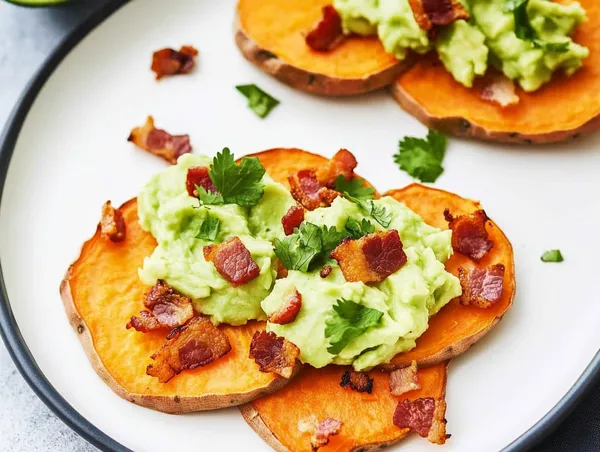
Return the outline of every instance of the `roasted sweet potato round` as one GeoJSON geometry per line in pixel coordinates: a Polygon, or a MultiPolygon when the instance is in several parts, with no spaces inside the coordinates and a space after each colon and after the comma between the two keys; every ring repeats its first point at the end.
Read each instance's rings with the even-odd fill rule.
{"type": "Polygon", "coordinates": [[[393,414],[399,400],[429,397],[440,399],[445,397],[447,367],[445,363],[436,366],[420,369],[418,373],[419,382],[421,389],[398,396],[391,395],[388,382],[388,373],[373,370],[369,376],[374,379],[372,394],[358,392],[340,387],[341,378],[346,368],[332,365],[318,370],[308,366],[285,388],[276,393],[239,407],[243,417],[259,436],[278,452],[310,450],[311,433],[300,428],[307,420],[313,417],[321,421],[329,417],[343,422],[338,435],[331,436],[329,443],[318,451],[367,451],[376,450],[400,440],[409,434],[410,430],[396,427],[393,423],[393,414]]]}
{"type": "Polygon", "coordinates": [[[305,42],[305,36],[319,20],[324,6],[331,4],[331,0],[309,0],[294,2],[283,0],[239,0],[235,28],[235,40],[244,57],[264,71],[292,87],[316,94],[335,96],[360,94],[377,89],[392,83],[396,76],[408,67],[410,58],[402,62],[386,52],[376,37],[349,37],[330,51],[320,52],[312,50],[305,42]]]}
{"type": "MultiPolygon", "coordinates": [[[[530,93],[517,89],[520,100],[518,104],[504,108],[484,100],[480,96],[481,90],[475,88],[469,89],[456,82],[434,55],[421,60],[409,70],[398,77],[391,88],[394,96],[405,110],[426,125],[453,135],[500,142],[519,143],[544,143],[559,142],[594,132],[600,128],[600,42],[597,31],[600,26],[600,3],[595,0],[578,0],[586,10],[589,20],[581,25],[573,35],[574,41],[589,48],[590,55],[583,63],[583,67],[570,77],[556,75],[552,81],[536,92],[530,93]]],[[[569,3],[569,0],[559,0],[560,3],[569,3]]]]}

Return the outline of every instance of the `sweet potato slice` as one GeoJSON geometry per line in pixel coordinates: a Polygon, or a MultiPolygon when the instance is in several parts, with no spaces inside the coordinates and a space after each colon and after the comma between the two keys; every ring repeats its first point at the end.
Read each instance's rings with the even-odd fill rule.
{"type": "MultiPolygon", "coordinates": [[[[429,328],[417,341],[417,346],[411,351],[397,355],[385,368],[390,369],[409,366],[414,359],[421,366],[436,364],[445,361],[462,353],[486,334],[497,323],[512,304],[515,292],[515,272],[513,251],[509,240],[495,223],[490,222],[487,227],[490,239],[493,243],[492,249],[477,263],[465,255],[456,253],[446,262],[446,270],[458,276],[458,267],[469,269],[476,267],[483,268],[496,264],[503,264],[505,268],[503,293],[500,299],[488,309],[461,305],[458,299],[453,300],[430,319],[429,328]]],[[[460,215],[478,210],[482,207],[478,202],[462,198],[455,194],[417,184],[411,184],[403,189],[390,191],[386,194],[402,202],[424,218],[428,224],[443,229],[449,228],[443,212],[447,207],[453,214],[460,215]]]]}
{"type": "Polygon", "coordinates": [[[242,406],[240,410],[247,423],[275,450],[281,452],[310,450],[311,432],[303,432],[302,425],[312,418],[321,421],[328,417],[343,422],[338,434],[330,437],[329,443],[318,450],[322,452],[331,451],[362,451],[375,450],[398,441],[410,433],[410,429],[400,429],[393,424],[393,415],[399,401],[403,399],[414,400],[418,398],[432,397],[438,399],[444,399],[447,372],[446,363],[419,370],[419,380],[422,386],[420,390],[408,392],[399,397],[391,395],[388,383],[388,374],[384,372],[372,371],[369,376],[375,379],[371,393],[348,390],[340,386],[341,377],[348,368],[332,365],[318,370],[308,366],[289,384],[280,391],[242,406]]]}
{"type": "Polygon", "coordinates": [[[180,413],[232,406],[247,402],[283,386],[288,380],[271,373],[261,373],[253,360],[248,357],[250,342],[255,331],[264,328],[264,322],[253,322],[241,327],[221,326],[231,345],[231,351],[224,356],[205,366],[183,372],[164,384],[146,374],[146,367],[153,362],[149,357],[163,346],[168,330],[153,331],[143,334],[125,327],[129,317],[139,314],[147,287],[139,281],[137,270],[154,249],[157,243],[150,234],[141,230],[137,217],[137,201],[132,199],[120,207],[128,230],[124,241],[116,243],[101,238],[99,228],[93,237],[85,243],[78,259],[70,268],[61,285],[61,293],[70,322],[76,331],[90,361],[99,376],[120,396],[134,403],[168,413],[180,413]]]}
{"type": "Polygon", "coordinates": [[[331,0],[308,0],[296,2],[285,0],[238,0],[235,40],[244,57],[264,71],[292,87],[317,94],[333,96],[359,94],[377,89],[392,83],[396,76],[409,66],[410,57],[401,62],[386,52],[377,37],[347,37],[330,51],[320,52],[311,49],[305,42],[305,37],[322,17],[322,7],[331,4],[331,0]]]}
{"type": "MultiPolygon", "coordinates": [[[[481,87],[470,89],[458,83],[433,55],[422,60],[404,74],[400,75],[392,86],[392,93],[404,109],[429,127],[455,135],[492,141],[516,143],[547,143],[563,141],[596,131],[600,128],[600,40],[597,32],[600,26],[600,3],[596,0],[578,0],[586,10],[589,20],[581,25],[573,35],[574,41],[589,48],[590,55],[583,63],[583,67],[570,77],[556,74],[553,80],[536,92],[528,93],[518,88],[519,104],[503,108],[481,98],[481,87]]],[[[559,0],[559,3],[569,3],[569,0],[559,0]]]]}

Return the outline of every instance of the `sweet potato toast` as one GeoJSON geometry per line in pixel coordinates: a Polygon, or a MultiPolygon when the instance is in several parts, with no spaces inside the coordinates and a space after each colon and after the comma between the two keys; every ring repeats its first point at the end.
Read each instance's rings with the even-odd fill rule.
{"type": "Polygon", "coordinates": [[[342,422],[339,434],[331,437],[329,443],[318,451],[365,451],[377,450],[403,438],[409,434],[410,430],[396,427],[393,423],[393,414],[399,400],[406,399],[412,400],[425,397],[444,399],[447,371],[446,362],[436,366],[420,369],[417,375],[422,389],[409,392],[397,397],[390,394],[388,382],[388,374],[384,372],[372,371],[369,376],[374,379],[372,394],[358,392],[340,387],[341,376],[346,369],[340,366],[331,365],[321,369],[316,369],[307,366],[288,386],[276,393],[241,406],[240,410],[247,423],[274,449],[279,452],[310,450],[310,433],[301,431],[298,426],[315,415],[317,419],[333,418],[342,422]]]}
{"type": "Polygon", "coordinates": [[[287,0],[239,0],[235,28],[235,40],[244,57],[264,71],[292,87],[317,94],[332,96],[351,95],[363,93],[377,89],[392,83],[396,76],[408,67],[410,58],[402,62],[386,52],[377,37],[353,37],[347,38],[332,50],[325,52],[313,51],[305,42],[306,35],[322,15],[322,8],[332,2],[328,0],[306,0],[294,2],[287,0]]]}
{"type": "Polygon", "coordinates": [[[150,356],[164,344],[167,331],[161,330],[143,334],[125,328],[126,322],[143,308],[142,299],[148,288],[139,281],[137,271],[146,256],[150,256],[156,245],[154,238],[140,227],[137,218],[137,201],[133,198],[121,207],[127,230],[126,240],[117,243],[101,238],[99,227],[93,237],[84,244],[79,258],[69,269],[61,285],[61,295],[71,324],[76,331],[90,361],[99,376],[121,397],[139,405],[169,413],[180,413],[221,408],[244,403],[282,387],[288,380],[271,373],[260,372],[255,362],[248,357],[250,343],[254,332],[264,327],[264,322],[253,322],[241,327],[221,326],[231,345],[231,351],[221,358],[203,367],[183,372],[165,384],[146,374],[146,366],[151,363],[150,356]]]}
{"type": "MultiPolygon", "coordinates": [[[[588,47],[591,55],[583,61],[583,67],[570,77],[555,75],[552,81],[535,92],[529,94],[518,88],[519,104],[504,108],[484,100],[480,97],[481,89],[469,89],[454,80],[452,76],[433,55],[421,60],[409,70],[398,77],[391,88],[393,95],[404,109],[426,125],[453,135],[493,141],[515,143],[547,143],[563,141],[596,131],[600,126],[600,41],[598,33],[600,26],[600,3],[595,0],[578,0],[586,10],[589,20],[581,25],[573,35],[574,41],[588,47]]],[[[569,0],[558,0],[559,3],[569,3],[569,0]]]]}

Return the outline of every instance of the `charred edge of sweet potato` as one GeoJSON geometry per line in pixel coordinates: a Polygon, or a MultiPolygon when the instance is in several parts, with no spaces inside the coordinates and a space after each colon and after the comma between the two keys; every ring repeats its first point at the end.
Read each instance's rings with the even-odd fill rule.
{"type": "MultiPolygon", "coordinates": [[[[132,403],[158,411],[173,414],[181,414],[191,412],[227,408],[244,404],[278,390],[287,384],[289,380],[278,376],[269,384],[263,387],[241,393],[227,394],[213,394],[209,393],[197,396],[171,396],[149,395],[132,393],[123,388],[107,369],[95,348],[92,336],[87,324],[80,315],[75,305],[71,290],[70,281],[73,267],[81,257],[81,252],[79,257],[68,269],[63,280],[61,281],[59,291],[69,321],[76,334],[92,367],[101,379],[120,397],[132,403]]],[[[99,224],[93,237],[84,243],[82,251],[88,243],[94,240],[101,240],[99,224]]],[[[136,198],[132,198],[123,204],[119,209],[124,209],[136,202],[136,198]]],[[[300,370],[298,365],[295,370],[294,375],[300,370]]]]}
{"type": "Polygon", "coordinates": [[[415,55],[410,55],[404,60],[379,72],[368,74],[361,78],[337,78],[324,74],[305,70],[288,63],[270,51],[263,49],[253,41],[241,25],[237,12],[234,24],[234,38],[237,46],[245,58],[260,69],[293,88],[313,94],[328,96],[349,96],[367,93],[391,85],[397,76],[412,66],[416,60],[415,55]]]}

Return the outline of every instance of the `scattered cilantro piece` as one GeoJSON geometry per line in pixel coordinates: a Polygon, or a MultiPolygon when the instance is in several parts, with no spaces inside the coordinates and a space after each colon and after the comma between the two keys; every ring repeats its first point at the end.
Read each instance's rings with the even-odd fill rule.
{"type": "Polygon", "coordinates": [[[376,206],[374,202],[370,201],[370,214],[383,228],[388,228],[391,222],[393,217],[392,213],[388,212],[386,208],[382,206],[376,206]]]}
{"type": "Polygon", "coordinates": [[[379,324],[384,313],[377,310],[363,306],[352,301],[343,298],[338,300],[326,321],[325,336],[329,339],[330,347],[328,347],[328,352],[334,355],[338,354],[353,340],[362,334],[369,328],[379,324]]]}
{"type": "Polygon", "coordinates": [[[208,192],[203,188],[197,186],[198,198],[201,204],[209,205],[220,204],[237,204],[243,207],[249,207],[257,204],[263,196],[264,190],[264,185],[260,182],[265,173],[265,169],[257,158],[252,158],[244,157],[239,165],[235,163],[234,156],[227,147],[215,156],[211,165],[209,175],[211,180],[217,189],[219,194],[208,192]]]}
{"type": "Polygon", "coordinates": [[[544,252],[541,258],[542,261],[545,262],[559,263],[564,261],[564,259],[560,250],[556,249],[544,252]]]}
{"type": "Polygon", "coordinates": [[[335,184],[335,190],[345,195],[345,197],[361,201],[373,199],[375,195],[374,187],[364,186],[364,180],[359,178],[346,179],[343,175],[339,175],[336,179],[335,184]]]}
{"type": "Polygon", "coordinates": [[[375,232],[375,228],[373,224],[368,220],[364,219],[360,222],[350,216],[347,220],[344,227],[346,232],[354,239],[359,239],[367,234],[375,232]]]}
{"type": "Polygon", "coordinates": [[[207,214],[200,226],[199,232],[196,236],[196,238],[205,240],[210,241],[214,241],[218,235],[220,228],[220,222],[219,218],[213,216],[207,213],[207,214]]]}
{"type": "Polygon", "coordinates": [[[247,85],[237,85],[236,89],[248,99],[248,106],[261,118],[265,118],[280,102],[254,84],[249,84],[247,85]]]}
{"type": "Polygon", "coordinates": [[[347,237],[346,233],[337,231],[335,227],[318,226],[308,222],[303,222],[297,230],[291,235],[284,238],[283,240],[275,239],[275,245],[274,252],[286,269],[307,272],[324,263],[328,258],[331,251],[336,248],[343,239],[347,237]]]}
{"type": "Polygon", "coordinates": [[[443,172],[442,162],[444,158],[447,145],[447,140],[444,135],[436,131],[430,130],[426,139],[411,137],[406,137],[399,142],[399,152],[394,155],[394,160],[400,167],[403,170],[413,177],[423,182],[435,182],[443,172]]]}
{"type": "Polygon", "coordinates": [[[513,13],[515,25],[515,33],[518,38],[522,40],[530,41],[534,47],[550,52],[562,53],[569,51],[569,41],[552,43],[543,40],[539,38],[535,30],[531,25],[527,11],[529,0],[506,0],[504,11],[513,13]]]}

